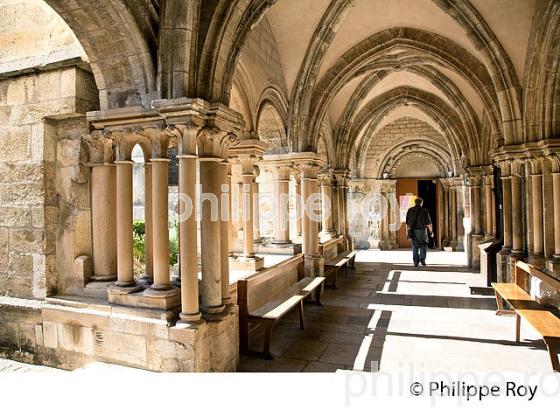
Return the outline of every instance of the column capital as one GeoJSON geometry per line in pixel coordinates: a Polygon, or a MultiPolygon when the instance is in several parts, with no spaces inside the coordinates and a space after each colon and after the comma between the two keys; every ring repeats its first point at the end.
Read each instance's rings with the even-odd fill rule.
{"type": "Polygon", "coordinates": [[[321,170],[321,164],[314,161],[303,161],[305,162],[297,163],[296,165],[300,171],[302,180],[316,180],[319,178],[319,174],[321,170]]]}
{"type": "Polygon", "coordinates": [[[228,159],[229,151],[230,147],[238,144],[239,140],[236,134],[226,131],[214,126],[202,127],[198,133],[197,137],[198,155],[202,158],[213,158],[228,159]]]}
{"type": "Polygon", "coordinates": [[[552,153],[547,156],[548,161],[550,162],[551,168],[551,172],[554,174],[560,173],[560,156],[556,153],[552,153]]]}
{"type": "Polygon", "coordinates": [[[348,182],[351,176],[351,172],[347,169],[335,169],[333,172],[334,176],[339,187],[346,187],[348,186],[348,182]]]}
{"type": "Polygon", "coordinates": [[[266,150],[266,144],[256,139],[242,139],[234,146],[230,147],[229,157],[232,164],[241,164],[242,174],[258,175],[255,171],[256,166],[262,159],[263,154],[266,150]]]}
{"type": "Polygon", "coordinates": [[[319,172],[318,177],[320,184],[326,186],[332,186],[332,182],[333,176],[332,171],[327,169],[327,170],[324,169],[319,172]]]}
{"type": "Polygon", "coordinates": [[[89,166],[107,164],[113,163],[115,156],[115,144],[105,131],[97,130],[82,137],[83,140],[88,149],[89,159],[89,166]]]}

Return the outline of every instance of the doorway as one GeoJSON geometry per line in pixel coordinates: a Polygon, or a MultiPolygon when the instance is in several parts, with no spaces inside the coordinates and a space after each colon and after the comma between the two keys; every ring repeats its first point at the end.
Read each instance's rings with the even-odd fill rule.
{"type": "Polygon", "coordinates": [[[397,241],[399,248],[410,248],[410,242],[407,237],[406,214],[409,208],[413,207],[416,197],[421,197],[424,201],[424,207],[429,211],[433,226],[435,238],[439,238],[438,231],[438,187],[437,180],[417,179],[403,179],[397,181],[397,197],[400,209],[401,225],[397,237],[397,241]]]}

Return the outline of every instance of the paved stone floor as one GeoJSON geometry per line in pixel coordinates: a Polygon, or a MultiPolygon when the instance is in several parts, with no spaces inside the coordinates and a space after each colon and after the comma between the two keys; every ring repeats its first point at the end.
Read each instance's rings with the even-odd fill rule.
{"type": "MultiPolygon", "coordinates": [[[[275,359],[271,361],[255,356],[241,356],[240,371],[332,372],[340,369],[368,371],[376,361],[383,372],[414,368],[428,371],[485,371],[550,370],[548,355],[537,334],[526,324],[522,323],[522,342],[518,344],[514,342],[515,318],[495,315],[495,301],[493,297],[471,295],[469,285],[478,277],[462,266],[466,259],[463,253],[432,253],[428,258],[429,267],[415,269],[409,261],[411,253],[403,251],[363,251],[358,254],[355,272],[350,271],[349,278],[339,277],[338,289],[326,289],[323,298],[324,307],[305,305],[305,330],[299,330],[297,313],[289,315],[275,327],[272,348],[275,359]]],[[[251,350],[262,350],[262,332],[258,331],[251,337],[251,350]]]]}

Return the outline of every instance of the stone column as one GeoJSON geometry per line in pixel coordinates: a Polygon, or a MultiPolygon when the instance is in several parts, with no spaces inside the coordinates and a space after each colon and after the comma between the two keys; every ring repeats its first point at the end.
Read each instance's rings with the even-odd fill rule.
{"type": "Polygon", "coordinates": [[[230,236],[231,208],[231,204],[230,200],[231,196],[230,187],[231,180],[228,181],[228,169],[231,165],[225,160],[219,164],[219,180],[221,181],[220,192],[220,227],[221,231],[220,244],[221,250],[220,254],[221,268],[221,283],[222,305],[228,306],[232,305],[230,291],[229,259],[230,251],[230,236]]]}
{"type": "Polygon", "coordinates": [[[449,246],[450,241],[450,236],[449,227],[450,229],[449,220],[450,207],[449,200],[449,184],[447,180],[441,180],[442,193],[443,215],[443,226],[441,227],[442,231],[442,243],[443,247],[449,246]]]}
{"type": "Polygon", "coordinates": [[[115,281],[117,272],[117,244],[114,232],[116,221],[116,168],[113,163],[114,159],[113,141],[102,134],[104,133],[95,131],[83,139],[89,149],[89,154],[91,173],[92,252],[93,272],[92,281],[115,281]]]}
{"type": "Polygon", "coordinates": [[[133,197],[132,186],[133,168],[134,162],[127,159],[117,160],[117,222],[116,226],[117,236],[117,281],[114,287],[109,289],[109,293],[121,294],[134,293],[141,289],[136,283],[134,279],[133,264],[133,239],[132,235],[133,225],[133,197]]]}
{"type": "Polygon", "coordinates": [[[289,194],[290,172],[290,167],[285,165],[278,165],[273,167],[272,168],[275,206],[274,211],[275,215],[274,224],[274,239],[273,244],[282,245],[286,245],[291,243],[290,239],[289,224],[289,194]]]}
{"type": "Polygon", "coordinates": [[[511,207],[512,229],[512,253],[519,255],[523,253],[522,219],[522,207],[521,203],[522,199],[521,186],[521,179],[519,175],[512,175],[511,180],[511,207]]]}
{"type": "Polygon", "coordinates": [[[198,139],[199,166],[201,191],[201,254],[202,272],[201,293],[202,311],[209,317],[221,314],[225,309],[229,294],[224,294],[227,285],[229,290],[229,264],[224,263],[229,253],[225,246],[228,242],[227,236],[222,243],[222,236],[227,234],[227,221],[222,222],[222,204],[227,210],[227,204],[223,205],[223,201],[229,201],[227,195],[222,196],[222,185],[226,184],[226,168],[221,163],[228,159],[229,145],[238,141],[235,135],[214,127],[205,127],[199,132],[198,139]]]}
{"type": "Polygon", "coordinates": [[[301,178],[301,174],[299,170],[295,167],[295,172],[292,173],[294,183],[295,205],[295,217],[294,230],[295,228],[294,236],[299,244],[302,239],[302,214],[303,210],[302,201],[301,178]]]}
{"type": "Polygon", "coordinates": [[[170,281],[169,256],[169,232],[168,209],[168,179],[169,159],[164,157],[159,157],[151,159],[152,165],[152,213],[153,235],[153,283],[149,289],[145,291],[145,296],[164,298],[173,294],[175,295],[179,293],[178,289],[171,288],[170,281]]]}
{"type": "Polygon", "coordinates": [[[340,234],[344,235],[346,243],[346,249],[350,251],[353,247],[351,238],[349,234],[348,228],[347,213],[347,202],[348,184],[349,172],[346,170],[335,170],[334,174],[337,181],[338,191],[338,215],[337,215],[339,222],[340,234]]]}
{"type": "Polygon", "coordinates": [[[324,276],[324,261],[320,254],[319,246],[318,223],[320,216],[319,198],[320,200],[319,189],[318,173],[320,169],[320,164],[313,162],[308,162],[299,164],[301,171],[303,211],[302,220],[302,248],[305,260],[304,264],[305,276],[309,277],[324,276]]]}
{"type": "MultiPolygon", "coordinates": [[[[198,322],[201,318],[199,303],[198,255],[197,239],[198,235],[196,216],[197,207],[196,194],[196,166],[197,156],[193,154],[180,154],[177,156],[179,163],[179,192],[181,197],[179,203],[179,211],[180,215],[179,226],[180,245],[179,250],[180,266],[181,288],[181,310],[180,317],[182,323],[198,322]]],[[[182,137],[186,139],[190,136],[186,134],[182,137]]],[[[188,140],[183,143],[188,145],[188,140]]]]}
{"type": "Polygon", "coordinates": [[[152,215],[153,211],[152,204],[152,163],[148,163],[144,166],[145,176],[145,249],[146,271],[143,280],[150,286],[153,282],[153,225],[152,221],[153,219],[152,215]]]}
{"type": "Polygon", "coordinates": [[[221,242],[220,199],[221,195],[220,164],[223,160],[215,157],[203,157],[198,159],[200,172],[200,182],[202,191],[201,204],[201,242],[202,286],[201,292],[202,298],[202,309],[205,313],[214,314],[223,312],[225,307],[222,302],[222,292],[221,283],[222,277],[221,242]]]}
{"type": "Polygon", "coordinates": [[[330,173],[320,175],[320,179],[321,198],[322,208],[321,212],[322,216],[322,230],[321,234],[324,239],[330,239],[334,236],[335,232],[333,224],[332,193],[332,179],[330,173]]]}
{"type": "Polygon", "coordinates": [[[457,226],[457,187],[454,180],[451,184],[449,191],[449,201],[450,213],[449,217],[450,229],[450,241],[449,245],[454,251],[458,245],[457,226]]]}
{"type": "Polygon", "coordinates": [[[116,279],[117,267],[117,242],[114,233],[116,222],[116,167],[112,164],[91,164],[92,169],[91,174],[91,201],[92,223],[93,267],[93,281],[113,281],[116,279]]]}
{"type": "Polygon", "coordinates": [[[254,244],[262,244],[262,238],[260,232],[260,194],[259,183],[257,179],[260,173],[260,168],[255,165],[254,170],[255,177],[254,180],[252,190],[254,194],[253,211],[253,222],[254,244]]]}
{"type": "Polygon", "coordinates": [[[484,213],[485,217],[484,219],[485,225],[484,229],[485,237],[488,240],[494,237],[493,230],[493,175],[487,175],[483,177],[484,197],[484,213]]]}
{"type": "Polygon", "coordinates": [[[554,205],[553,203],[554,211],[554,227],[555,225],[554,234],[554,259],[560,259],[560,172],[553,172],[553,189],[554,205]]]}
{"type": "Polygon", "coordinates": [[[503,232],[504,240],[503,251],[511,251],[513,245],[512,242],[512,208],[511,203],[512,199],[511,190],[511,176],[507,175],[503,175],[502,178],[503,204],[503,232]]]}
{"type": "Polygon", "coordinates": [[[533,250],[532,255],[534,260],[533,265],[536,261],[538,266],[540,261],[541,263],[544,256],[543,227],[543,210],[542,175],[539,161],[534,161],[527,165],[531,165],[531,186],[532,212],[533,234],[533,250]]]}

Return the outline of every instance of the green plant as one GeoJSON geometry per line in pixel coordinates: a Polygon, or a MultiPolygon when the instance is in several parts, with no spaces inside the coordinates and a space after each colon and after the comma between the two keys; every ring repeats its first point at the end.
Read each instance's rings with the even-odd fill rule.
{"type": "Polygon", "coordinates": [[[145,234],[145,221],[135,221],[133,224],[133,255],[135,263],[134,262],[135,268],[134,267],[135,273],[143,273],[145,270],[145,253],[146,249],[145,234]]]}
{"type": "Polygon", "coordinates": [[[133,222],[133,232],[138,235],[141,236],[145,236],[145,221],[138,220],[133,222]]]}
{"type": "Polygon", "coordinates": [[[169,262],[170,266],[174,266],[178,261],[179,250],[178,225],[178,221],[174,218],[170,218],[169,225],[169,262]]]}

